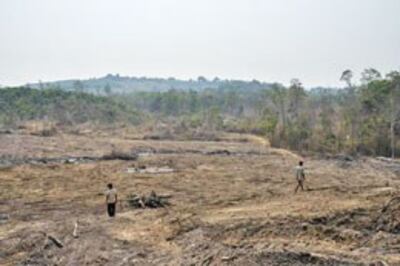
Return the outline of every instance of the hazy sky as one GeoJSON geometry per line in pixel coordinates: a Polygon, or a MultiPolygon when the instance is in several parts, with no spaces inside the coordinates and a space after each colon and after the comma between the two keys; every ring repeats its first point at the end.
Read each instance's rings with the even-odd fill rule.
{"type": "Polygon", "coordinates": [[[367,67],[374,67],[383,72],[395,69],[400,70],[400,0],[0,0],[0,84],[4,86],[31,82],[64,79],[98,77],[110,73],[134,76],[193,78],[202,75],[208,78],[218,77],[223,78],[257,79],[270,82],[274,81],[286,83],[292,78],[299,78],[308,87],[320,85],[340,85],[338,79],[343,69],[350,68],[357,72],[367,67]]]}

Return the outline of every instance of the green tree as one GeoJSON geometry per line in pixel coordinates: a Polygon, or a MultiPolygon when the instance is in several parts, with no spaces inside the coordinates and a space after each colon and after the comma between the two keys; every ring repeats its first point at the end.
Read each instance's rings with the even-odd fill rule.
{"type": "Polygon", "coordinates": [[[286,138],[286,128],[287,124],[286,107],[286,103],[287,91],[285,87],[280,84],[276,83],[272,85],[271,90],[271,98],[273,103],[278,111],[280,119],[280,126],[278,127],[279,145],[280,147],[281,145],[281,141],[286,138]]]}
{"type": "Polygon", "coordinates": [[[390,107],[390,128],[391,150],[391,157],[394,159],[396,155],[395,153],[396,147],[396,143],[395,128],[398,123],[399,123],[400,119],[400,72],[396,71],[395,71],[388,73],[387,78],[389,79],[390,83],[390,101],[389,99],[390,107]]]}
{"type": "Polygon", "coordinates": [[[350,141],[351,153],[355,153],[356,144],[358,119],[359,109],[358,99],[356,93],[356,89],[352,82],[353,75],[352,71],[348,69],[343,72],[341,76],[340,80],[346,83],[347,87],[345,91],[344,106],[344,124],[350,126],[350,135],[349,137],[350,141]]]}

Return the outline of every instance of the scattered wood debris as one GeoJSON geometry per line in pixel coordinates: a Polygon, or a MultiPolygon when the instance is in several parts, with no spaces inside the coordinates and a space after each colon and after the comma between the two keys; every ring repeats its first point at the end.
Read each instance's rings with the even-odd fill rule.
{"type": "Polygon", "coordinates": [[[0,129],[0,135],[4,134],[5,135],[13,134],[14,132],[12,130],[8,129],[0,129]]]}
{"type": "Polygon", "coordinates": [[[101,158],[104,160],[124,160],[128,161],[133,160],[137,160],[138,158],[138,157],[137,153],[129,153],[118,151],[113,150],[110,154],[105,155],[101,158]]]}
{"type": "Polygon", "coordinates": [[[399,234],[400,232],[400,222],[398,219],[399,214],[400,210],[400,197],[398,196],[391,198],[391,200],[382,208],[381,212],[375,222],[375,227],[376,231],[380,231],[379,230],[395,234],[399,234]]]}
{"type": "Polygon", "coordinates": [[[168,200],[171,196],[167,195],[158,195],[153,191],[152,191],[149,196],[139,196],[135,194],[131,194],[128,198],[128,202],[131,208],[163,208],[168,206],[171,205],[168,200]]]}
{"type": "Polygon", "coordinates": [[[105,160],[105,161],[116,160],[133,161],[138,159],[138,154],[134,153],[110,152],[112,153],[104,155],[99,157],[93,156],[79,156],[73,157],[75,156],[67,157],[41,157],[33,158],[21,157],[17,157],[9,155],[4,155],[0,156],[0,168],[8,168],[14,166],[28,164],[34,165],[51,164],[72,164],[87,163],[105,160]]]}
{"type": "Polygon", "coordinates": [[[129,168],[125,171],[128,173],[142,173],[157,174],[161,174],[172,173],[176,171],[176,170],[167,166],[163,166],[165,167],[137,167],[129,168]]]}
{"type": "Polygon", "coordinates": [[[55,237],[51,235],[49,235],[47,236],[49,240],[53,242],[58,248],[63,248],[64,246],[64,245],[60,240],[55,237]]]}

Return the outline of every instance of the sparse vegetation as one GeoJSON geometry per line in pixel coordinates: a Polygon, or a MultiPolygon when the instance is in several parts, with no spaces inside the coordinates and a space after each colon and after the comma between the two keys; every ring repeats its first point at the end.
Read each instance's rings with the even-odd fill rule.
{"type": "Polygon", "coordinates": [[[255,260],[260,265],[366,265],[377,263],[399,264],[398,245],[400,241],[397,215],[399,210],[398,197],[391,200],[399,186],[400,163],[395,160],[366,158],[359,159],[347,157],[306,158],[307,176],[307,191],[294,195],[295,181],[292,168],[300,160],[297,155],[285,150],[271,148],[261,139],[256,138],[240,141],[246,135],[219,136],[220,141],[188,141],[128,140],[124,131],[103,130],[101,136],[94,132],[83,135],[68,135],[40,138],[30,135],[1,135],[0,153],[25,154],[29,159],[4,158],[10,166],[0,169],[1,194],[0,198],[0,262],[4,265],[28,264],[32,265],[71,264],[111,264],[124,261],[128,264],[151,265],[183,265],[208,263],[212,265],[253,265],[255,260]],[[103,191],[107,182],[112,182],[118,190],[117,216],[112,221],[106,216],[103,191]],[[142,155],[129,161],[119,159],[119,153],[112,160],[103,160],[100,154],[112,154],[111,151],[141,151],[142,155]],[[86,157],[64,158],[64,154],[75,154],[86,157]],[[32,161],[39,156],[49,159],[39,163],[32,161]],[[167,166],[175,171],[158,171],[167,166]],[[73,236],[76,223],[79,237],[73,236]],[[49,239],[51,235],[62,247],[49,239]]]}
{"type": "MultiPolygon", "coordinates": [[[[128,264],[203,265],[247,265],[257,261],[256,265],[354,265],[400,263],[399,257],[391,254],[398,249],[400,226],[396,217],[400,207],[396,191],[399,186],[400,163],[394,158],[399,155],[400,74],[394,71],[383,78],[377,70],[369,69],[363,72],[360,85],[356,85],[351,71],[346,69],[341,78],[347,84],[345,89],[321,88],[306,90],[298,79],[294,79],[289,87],[277,84],[231,81],[208,81],[202,77],[195,83],[202,88],[134,92],[120,91],[110,81],[97,93],[91,93],[88,82],[74,81],[71,91],[42,84],[37,90],[25,87],[0,89],[0,123],[4,129],[0,130],[0,180],[3,187],[0,196],[0,245],[9,247],[0,251],[0,264],[13,265],[17,263],[41,265],[60,264],[106,264],[124,261],[128,264]],[[121,200],[117,207],[117,218],[113,221],[106,220],[98,211],[105,209],[101,186],[109,182],[116,185],[121,200]],[[295,182],[292,169],[300,159],[298,154],[281,148],[293,150],[303,155],[312,153],[324,156],[306,157],[306,197],[293,193],[295,182]],[[316,202],[330,202],[328,206],[316,202]]],[[[123,78],[111,77],[120,83],[123,78]]]]}
{"type": "Polygon", "coordinates": [[[251,89],[247,88],[244,83],[222,84],[217,88],[198,91],[194,90],[171,90],[164,92],[140,92],[119,97],[122,102],[132,104],[141,110],[145,110],[159,119],[174,119],[174,124],[180,125],[184,131],[188,128],[200,128],[207,131],[221,130],[230,132],[251,133],[268,137],[273,146],[287,148],[302,152],[310,151],[328,153],[343,153],[393,157],[400,154],[400,146],[397,139],[400,134],[400,72],[391,72],[384,79],[379,72],[373,69],[366,69],[362,74],[361,84],[356,86],[352,79],[353,75],[350,70],[344,71],[341,78],[345,83],[347,87],[343,89],[318,88],[306,90],[298,79],[292,80],[291,85],[287,88],[279,84],[268,85],[259,83],[258,87],[251,89]]]}
{"type": "Polygon", "coordinates": [[[376,70],[371,68],[364,71],[359,86],[353,80],[353,72],[349,70],[344,71],[340,79],[347,85],[345,89],[318,88],[306,90],[298,79],[293,79],[289,88],[279,84],[269,84],[256,81],[249,82],[239,81],[224,81],[217,79],[210,81],[200,78],[196,81],[181,81],[174,79],[162,79],[132,78],[109,75],[102,79],[69,82],[57,82],[48,84],[41,90],[33,90],[26,88],[3,89],[0,93],[0,100],[4,102],[0,119],[3,124],[32,119],[47,119],[64,123],[80,123],[89,121],[108,123],[119,121],[139,122],[142,118],[135,110],[140,110],[154,121],[162,121],[170,126],[161,132],[153,132],[152,138],[171,139],[187,131],[208,132],[222,131],[241,133],[250,133],[267,137],[273,146],[295,150],[303,153],[308,151],[336,154],[342,153],[394,157],[400,153],[400,144],[397,140],[400,133],[400,72],[393,71],[384,77],[376,70]],[[89,88],[96,87],[100,83],[103,89],[100,97],[83,93],[93,91],[89,88]],[[58,89],[45,89],[50,86],[58,87],[58,89]],[[65,92],[71,87],[74,92],[65,92]],[[129,85],[136,89],[129,91],[129,85]]]}

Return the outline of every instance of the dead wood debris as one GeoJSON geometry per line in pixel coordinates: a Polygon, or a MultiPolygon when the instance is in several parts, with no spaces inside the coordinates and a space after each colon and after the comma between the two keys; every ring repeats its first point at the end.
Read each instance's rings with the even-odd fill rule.
{"type": "Polygon", "coordinates": [[[149,196],[139,196],[135,194],[131,194],[128,198],[128,202],[130,207],[135,208],[163,208],[171,205],[169,201],[167,200],[172,196],[166,195],[158,195],[153,191],[152,191],[149,196]]]}
{"type": "Polygon", "coordinates": [[[390,233],[399,234],[400,232],[400,221],[398,218],[400,214],[400,196],[396,196],[389,200],[387,204],[383,207],[379,215],[375,221],[375,228],[378,232],[380,230],[385,231],[390,233]]]}
{"type": "Polygon", "coordinates": [[[99,157],[93,156],[87,156],[65,157],[40,157],[36,158],[18,157],[13,156],[9,155],[4,155],[0,156],[0,168],[6,168],[19,165],[29,164],[33,165],[60,164],[74,164],[95,162],[104,160],[105,161],[116,160],[133,161],[138,159],[138,155],[135,153],[111,152],[111,153],[99,157]]]}
{"type": "Polygon", "coordinates": [[[47,236],[49,240],[53,242],[58,248],[63,248],[64,246],[64,245],[60,240],[55,237],[51,235],[49,235],[47,236]]]}

